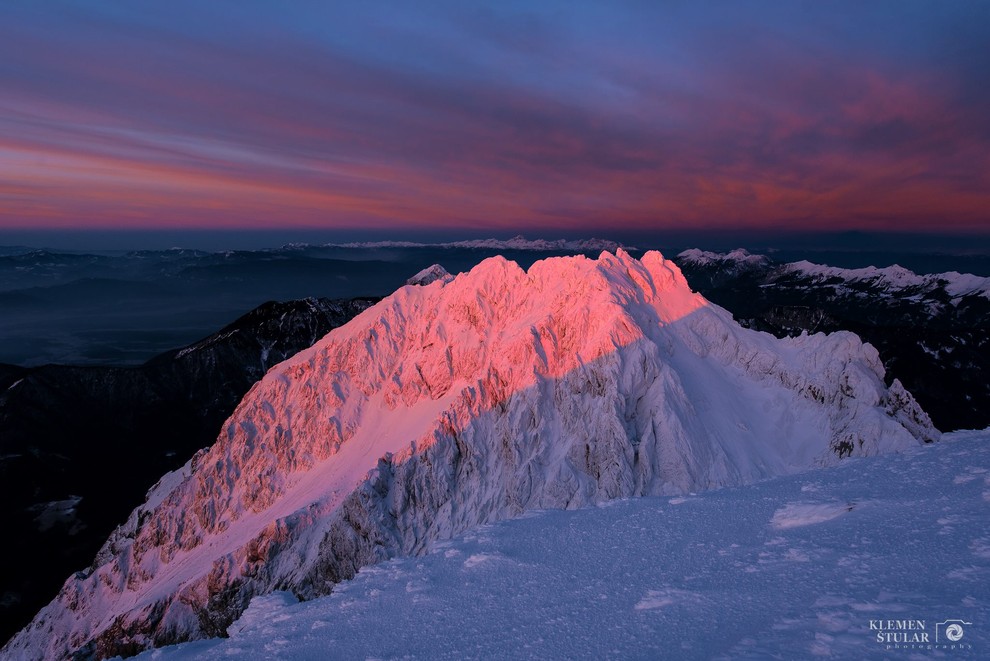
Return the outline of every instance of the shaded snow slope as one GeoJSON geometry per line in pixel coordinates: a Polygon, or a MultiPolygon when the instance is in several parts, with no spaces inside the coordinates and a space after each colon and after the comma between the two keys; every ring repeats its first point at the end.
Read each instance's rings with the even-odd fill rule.
{"type": "Polygon", "coordinates": [[[781,264],[768,259],[754,263],[740,251],[720,254],[692,250],[681,253],[677,260],[690,284],[712,300],[730,310],[742,325],[781,336],[843,329],[854,332],[877,348],[889,376],[899,378],[941,429],[982,428],[990,424],[990,383],[985,377],[990,368],[990,298],[987,278],[950,272],[922,276],[898,267],[846,269],[801,263],[781,264]]]}
{"type": "Polygon", "coordinates": [[[842,457],[905,450],[938,437],[929,420],[898,382],[886,389],[877,352],[849,332],[778,340],[737,326],[729,314],[690,291],[678,268],[654,251],[637,261],[621,250],[595,260],[582,257],[554,258],[535,263],[528,272],[502,258],[489,259],[451,281],[404,287],[311,347],[273,368],[244,398],[212,447],[163,480],[102,549],[91,568],[69,579],[56,599],[3,650],[7,658],[57,657],[76,649],[83,656],[102,656],[223,633],[254,596],[283,589],[309,599],[326,593],[361,567],[398,555],[422,553],[432,543],[477,526],[542,508],[574,508],[622,497],[682,493],[749,482],[838,462],[842,457]]]}
{"type": "Polygon", "coordinates": [[[229,628],[230,639],[202,641],[159,650],[142,657],[164,661],[195,661],[234,657],[260,659],[291,658],[523,659],[542,658],[813,659],[987,658],[990,648],[990,518],[990,430],[946,435],[943,442],[901,456],[858,459],[834,468],[689,497],[632,499],[574,512],[544,512],[475,530],[452,541],[435,544],[424,557],[397,559],[363,570],[328,597],[297,604],[292,594],[280,593],[256,598],[242,617],[229,628]],[[931,645],[898,650],[879,641],[870,621],[923,619],[931,645]],[[937,624],[949,620],[968,622],[959,641],[935,640],[937,624]]]}

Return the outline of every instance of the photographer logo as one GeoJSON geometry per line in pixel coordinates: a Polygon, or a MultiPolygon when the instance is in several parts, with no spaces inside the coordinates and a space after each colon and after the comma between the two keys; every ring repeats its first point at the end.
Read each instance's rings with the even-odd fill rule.
{"type": "Polygon", "coordinates": [[[971,622],[965,622],[961,620],[947,620],[940,623],[936,623],[936,642],[944,641],[953,642],[958,642],[963,638],[965,631],[964,626],[968,626],[972,624],[971,622]]]}
{"type": "Polygon", "coordinates": [[[915,650],[972,650],[972,645],[964,640],[967,627],[971,627],[973,623],[958,619],[949,619],[931,624],[926,620],[914,619],[879,619],[869,620],[868,627],[869,633],[876,643],[884,646],[886,651],[902,650],[906,651],[915,650]]]}

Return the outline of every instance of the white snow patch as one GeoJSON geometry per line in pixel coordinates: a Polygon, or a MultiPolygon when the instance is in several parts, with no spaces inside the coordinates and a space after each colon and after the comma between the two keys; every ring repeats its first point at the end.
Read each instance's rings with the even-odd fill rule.
{"type": "Polygon", "coordinates": [[[771,525],[777,529],[785,529],[821,523],[832,520],[853,510],[855,505],[851,503],[807,503],[798,502],[790,503],[775,512],[771,520],[771,525]]]}
{"type": "Polygon", "coordinates": [[[684,590],[671,588],[667,588],[659,590],[649,590],[646,595],[635,604],[634,610],[650,610],[663,608],[674,605],[699,601],[702,598],[696,593],[684,590]]]}
{"type": "Polygon", "coordinates": [[[500,559],[498,555],[485,553],[480,553],[476,554],[473,554],[466,559],[463,564],[465,568],[473,568],[483,564],[489,563],[492,561],[500,559]]]}

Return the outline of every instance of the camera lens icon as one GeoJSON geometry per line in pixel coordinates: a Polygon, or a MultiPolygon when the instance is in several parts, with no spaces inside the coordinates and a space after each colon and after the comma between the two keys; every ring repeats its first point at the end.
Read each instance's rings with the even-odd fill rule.
{"type": "Polygon", "coordinates": [[[973,624],[960,620],[947,620],[940,623],[936,623],[936,642],[943,639],[952,642],[959,642],[963,637],[965,632],[964,627],[973,624]]]}

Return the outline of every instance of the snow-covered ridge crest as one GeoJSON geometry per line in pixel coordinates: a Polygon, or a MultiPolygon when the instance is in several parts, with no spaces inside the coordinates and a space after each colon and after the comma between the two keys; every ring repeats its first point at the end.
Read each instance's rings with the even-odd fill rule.
{"type": "Polygon", "coordinates": [[[849,332],[778,340],[737,326],[729,314],[690,290],[678,267],[653,251],[636,260],[621,250],[592,259],[581,256],[539,260],[527,271],[498,256],[451,280],[402,288],[310,348],[273,368],[247,395],[222,430],[216,444],[164,479],[106,544],[90,569],[69,579],[58,596],[2,652],[8,658],[107,656],[188,639],[222,634],[254,596],[288,588],[304,599],[326,593],[361,567],[395,555],[421,552],[438,539],[534,508],[578,507],[618,497],[678,493],[741,483],[837,462],[843,457],[901,450],[938,437],[927,417],[897,381],[887,390],[877,352],[849,332]]]}
{"type": "Polygon", "coordinates": [[[822,280],[833,278],[848,281],[869,283],[892,290],[918,289],[925,291],[943,286],[949,297],[956,298],[972,295],[990,298],[990,277],[985,277],[952,271],[934,274],[920,275],[896,264],[888,267],[878,268],[873,266],[856,269],[848,269],[821,265],[802,260],[788,264],[783,268],[798,274],[822,280]]]}
{"type": "Polygon", "coordinates": [[[763,255],[753,254],[742,248],[735,249],[727,253],[719,253],[692,248],[683,251],[676,256],[682,261],[698,265],[706,265],[714,263],[730,263],[754,267],[759,266],[765,266],[769,264],[769,258],[763,255]]]}
{"type": "Polygon", "coordinates": [[[990,299],[990,278],[967,273],[953,271],[933,274],[918,274],[897,264],[881,268],[873,266],[851,269],[817,264],[806,260],[776,265],[765,255],[752,254],[741,248],[725,253],[720,253],[689,248],[676,256],[682,263],[694,266],[729,265],[740,268],[778,268],[777,278],[792,275],[810,278],[816,281],[838,280],[848,283],[861,283],[893,292],[901,292],[909,290],[925,293],[942,288],[949,297],[954,299],[969,296],[980,296],[990,299]]]}
{"type": "Polygon", "coordinates": [[[440,280],[446,283],[453,280],[453,276],[448,272],[440,264],[433,264],[417,273],[406,281],[406,285],[425,285],[430,284],[435,281],[440,280]]]}

